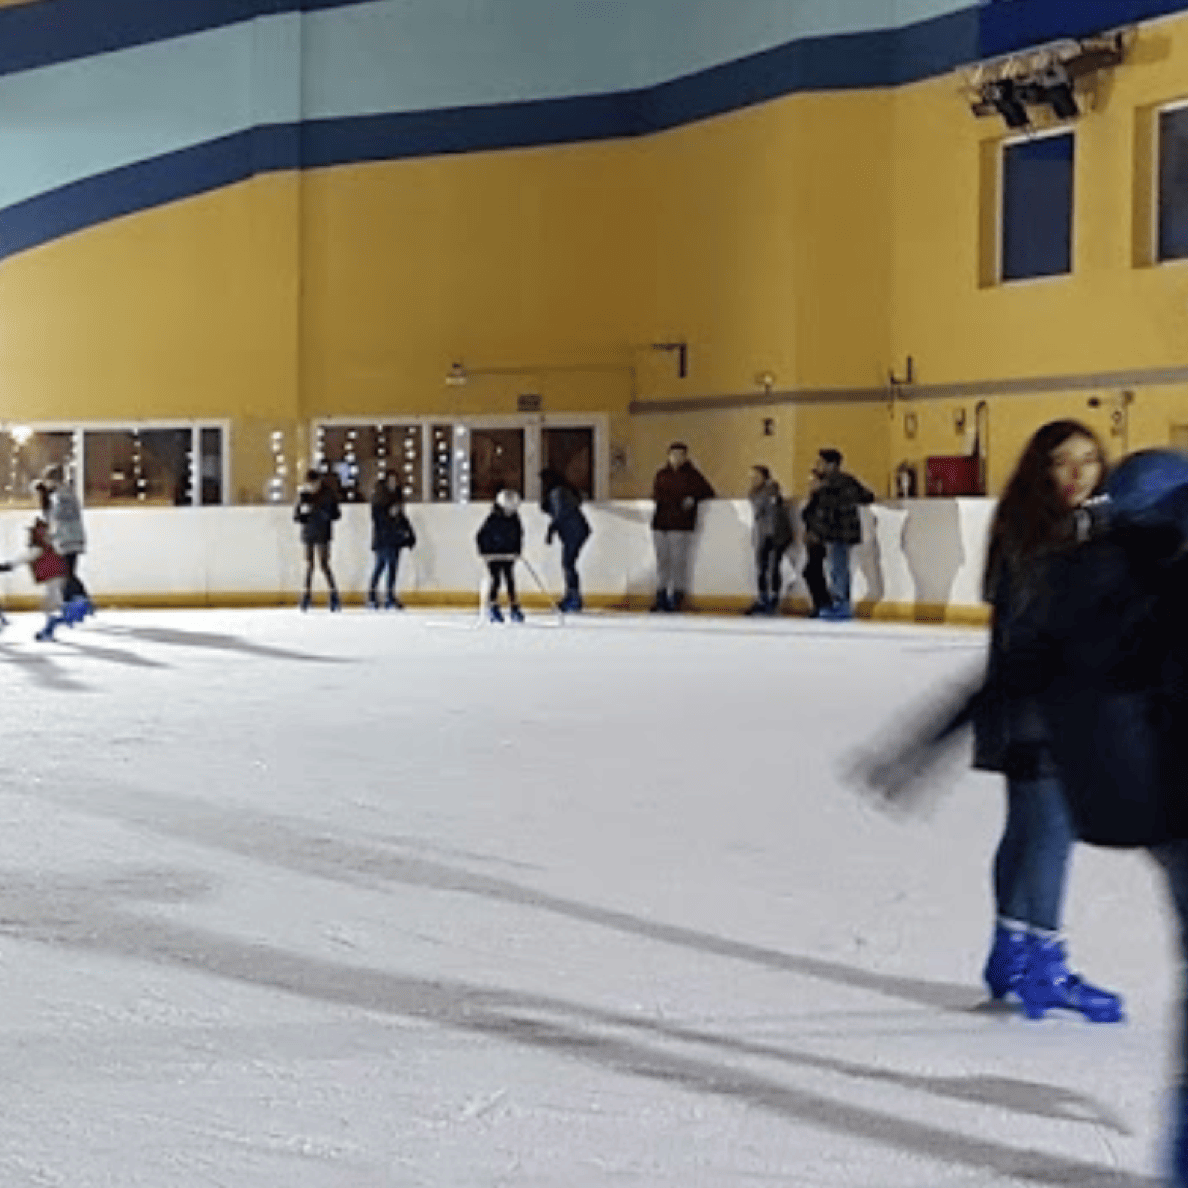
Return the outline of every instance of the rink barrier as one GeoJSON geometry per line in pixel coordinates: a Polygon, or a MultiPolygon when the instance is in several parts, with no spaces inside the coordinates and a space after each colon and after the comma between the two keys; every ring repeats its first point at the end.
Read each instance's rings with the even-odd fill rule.
{"type": "MultiPolygon", "coordinates": [[[[296,607],[305,575],[303,551],[289,506],[201,507],[96,508],[87,510],[88,551],[80,570],[100,607],[296,607]]],[[[891,500],[862,509],[863,542],[853,549],[853,595],[857,615],[878,620],[983,625],[989,620],[980,593],[982,562],[994,501],[984,499],[891,500]]],[[[580,558],[584,600],[591,609],[644,612],[654,601],[655,565],[650,526],[651,501],[617,501],[585,505],[594,532],[580,558]]],[[[401,558],[397,593],[406,606],[475,608],[475,534],[489,510],[487,504],[409,506],[419,545],[401,558]]],[[[709,613],[738,614],[755,601],[750,506],[746,500],[716,500],[702,506],[688,609],[709,613]]],[[[372,563],[369,507],[346,504],[336,528],[331,561],[346,606],[363,606],[372,563]]],[[[526,557],[558,597],[563,590],[559,544],[545,546],[546,517],[534,506],[522,506],[526,557]]],[[[40,592],[23,566],[0,578],[0,606],[17,611],[40,606],[40,592]]],[[[805,550],[798,540],[784,566],[784,612],[805,613],[810,603],[801,573],[805,550]]],[[[0,549],[10,559],[23,549],[31,509],[0,510],[0,549]]],[[[527,608],[548,608],[545,596],[526,589],[522,601],[527,608]]],[[[325,607],[325,589],[319,571],[314,574],[315,608],[325,607]]]]}

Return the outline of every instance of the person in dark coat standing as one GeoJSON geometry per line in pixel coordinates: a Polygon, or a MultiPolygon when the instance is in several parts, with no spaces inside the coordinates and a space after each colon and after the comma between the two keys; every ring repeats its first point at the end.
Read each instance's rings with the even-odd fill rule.
{"type": "Polygon", "coordinates": [[[781,563],[793,539],[792,521],[778,482],[772,478],[769,467],[755,464],[752,468],[748,494],[753,516],[752,539],[756,565],[757,599],[745,613],[749,615],[772,615],[777,613],[781,594],[781,563]]]}
{"type": "Polygon", "coordinates": [[[577,559],[591,533],[589,521],[582,510],[580,493],[555,469],[547,468],[540,472],[541,492],[541,509],[549,518],[549,526],[546,533],[546,544],[551,544],[555,536],[560,538],[562,555],[561,560],[565,583],[565,594],[557,608],[566,613],[580,612],[583,607],[577,559]]]}
{"type": "Polygon", "coordinates": [[[701,502],[715,497],[714,488],[688,459],[688,446],[682,442],[673,442],[669,447],[667,464],[656,474],[653,485],[654,514],[652,520],[653,538],[657,561],[657,593],[651,611],[671,612],[680,610],[688,591],[693,537],[697,525],[698,509],[701,502]]]}
{"type": "Polygon", "coordinates": [[[514,566],[523,549],[523,526],[519,514],[520,496],[515,490],[503,489],[497,495],[492,508],[475,537],[479,552],[487,564],[490,577],[487,613],[491,622],[502,622],[503,618],[498,602],[501,585],[506,583],[509,605],[509,617],[514,622],[523,622],[524,617],[518,601],[514,576],[514,566]]]}
{"type": "Polygon", "coordinates": [[[333,478],[327,473],[311,469],[307,473],[305,483],[300,490],[294,512],[294,520],[301,525],[300,535],[305,551],[306,566],[303,593],[300,604],[301,611],[308,611],[312,602],[312,581],[315,564],[321,569],[329,589],[329,608],[334,612],[341,610],[341,601],[330,563],[330,555],[334,522],[340,518],[340,508],[333,478]]]}
{"type": "Polygon", "coordinates": [[[824,481],[814,470],[810,475],[807,500],[800,513],[805,529],[806,562],[803,574],[811,599],[810,618],[818,618],[832,606],[833,600],[825,574],[827,550],[825,542],[814,532],[812,526],[818,519],[820,492],[824,481]]]}
{"type": "Polygon", "coordinates": [[[992,868],[996,913],[994,937],[983,975],[994,998],[1017,994],[1029,1015],[1038,1017],[1053,1006],[1077,1011],[1093,1021],[1115,1021],[1122,1016],[1119,996],[1090,984],[1068,970],[1061,931],[1062,905],[1069,857],[1075,833],[1065,794],[1061,765],[1053,753],[1051,732],[1035,696],[1022,694],[1017,679],[1005,680],[1003,674],[1017,671],[1030,651],[1022,625],[1042,605],[1063,614],[1050,581],[1052,558],[1074,555],[1090,535],[1092,520],[1086,505],[1097,494],[1105,478],[1104,450],[1093,431],[1076,421],[1060,420],[1044,425],[1033,435],[1001,496],[991,528],[983,591],[993,610],[985,696],[975,716],[975,766],[1005,774],[1008,812],[992,868]]]}
{"type": "Polygon", "coordinates": [[[874,502],[874,494],[858,480],[841,469],[843,457],[835,448],[822,448],[812,470],[817,486],[803,514],[809,536],[824,545],[831,599],[830,605],[820,609],[818,617],[834,620],[852,619],[850,548],[861,541],[861,526],[857,507],[874,502]]]}
{"type": "Polygon", "coordinates": [[[412,549],[416,544],[416,535],[406,512],[403,486],[398,474],[389,471],[376,486],[370,505],[372,524],[372,549],[375,560],[370,580],[367,605],[371,609],[379,609],[378,586],[386,574],[386,610],[400,610],[404,607],[396,595],[396,584],[400,554],[405,548],[412,549]]]}

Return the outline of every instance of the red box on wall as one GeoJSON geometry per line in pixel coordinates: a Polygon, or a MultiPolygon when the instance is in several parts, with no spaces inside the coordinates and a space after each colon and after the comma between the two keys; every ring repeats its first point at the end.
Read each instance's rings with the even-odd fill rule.
{"type": "Polygon", "coordinates": [[[930,496],[950,497],[959,496],[976,496],[981,494],[979,479],[979,458],[976,454],[955,456],[935,456],[926,458],[925,471],[925,495],[930,496]]]}

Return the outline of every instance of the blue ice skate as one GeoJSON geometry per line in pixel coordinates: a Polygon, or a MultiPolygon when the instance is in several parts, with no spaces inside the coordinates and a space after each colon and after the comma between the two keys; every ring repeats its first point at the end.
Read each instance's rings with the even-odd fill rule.
{"type": "Polygon", "coordinates": [[[1089,983],[1068,969],[1063,942],[1058,939],[1034,938],[1026,971],[1015,987],[1028,1019],[1041,1019],[1049,1009],[1067,1010],[1082,1014],[1090,1022],[1110,1023],[1123,1021],[1124,1016],[1121,999],[1118,995],[1089,983]]]}
{"type": "Polygon", "coordinates": [[[501,623],[504,621],[502,613],[498,605],[492,604],[488,607],[487,616],[490,621],[494,623],[501,623]]]}
{"type": "Polygon", "coordinates": [[[509,611],[510,620],[515,623],[522,623],[526,620],[521,609],[518,605],[512,605],[509,611]]]}
{"type": "Polygon", "coordinates": [[[60,619],[65,625],[73,627],[84,620],[88,615],[94,613],[93,605],[86,596],[76,596],[67,602],[62,608],[60,614],[60,619]]]}
{"type": "Polygon", "coordinates": [[[34,638],[39,642],[49,642],[54,641],[56,628],[62,624],[65,620],[60,614],[49,616],[43,628],[36,632],[34,638]]]}
{"type": "Polygon", "coordinates": [[[1031,936],[1024,927],[1007,925],[1000,922],[996,925],[993,943],[983,971],[983,978],[993,998],[1000,1001],[1009,993],[1016,990],[1025,973],[1033,943],[1031,936]]]}

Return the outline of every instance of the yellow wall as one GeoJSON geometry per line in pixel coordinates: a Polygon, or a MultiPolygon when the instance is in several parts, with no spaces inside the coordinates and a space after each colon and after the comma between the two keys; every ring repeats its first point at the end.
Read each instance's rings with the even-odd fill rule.
{"type": "Polygon", "coordinates": [[[1150,25],[1077,127],[1076,264],[1073,276],[1001,287],[986,278],[1001,122],[972,117],[952,75],[892,91],[799,95],[639,140],[372,164],[266,178],[108,224],[7,260],[0,268],[0,420],[59,421],[231,417],[236,498],[259,499],[271,464],[267,437],[280,428],[291,458],[307,456],[310,418],[513,412],[520,392],[541,393],[547,411],[605,412],[629,460],[612,493],[645,495],[669,439],[682,436],[723,494],[740,494],[751,463],[765,461],[791,491],[799,491],[818,446],[835,445],[867,485],[886,495],[895,464],[969,449],[952,416],[985,398],[990,408],[990,490],[999,488],[1029,432],[1051,416],[1081,416],[1107,435],[1112,450],[1170,440],[1171,425],[1188,423],[1188,393],[1176,386],[1135,386],[1125,436],[1111,432],[1110,412],[1122,388],[1045,390],[1036,378],[1188,365],[1188,269],[1149,266],[1150,125],[1156,105],[1188,94],[1188,19],[1150,25]],[[758,375],[771,373],[776,392],[877,390],[911,355],[920,386],[909,404],[800,402],[764,406],[758,375]],[[629,402],[750,396],[753,407],[628,415],[629,402]],[[928,398],[928,385],[1018,380],[1018,393],[928,398]],[[651,344],[679,339],[689,342],[689,376],[651,344]],[[472,372],[465,388],[446,388],[442,378],[455,360],[472,372]],[[905,435],[904,411],[915,413],[916,435],[905,435]]]}

